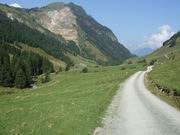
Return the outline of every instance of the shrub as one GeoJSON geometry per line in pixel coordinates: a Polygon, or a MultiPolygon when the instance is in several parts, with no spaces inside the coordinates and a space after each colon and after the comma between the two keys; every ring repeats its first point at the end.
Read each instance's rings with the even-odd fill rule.
{"type": "Polygon", "coordinates": [[[70,65],[68,63],[65,69],[65,71],[69,71],[70,69],[70,65]]]}
{"type": "Polygon", "coordinates": [[[121,70],[126,70],[126,67],[122,67],[121,70]]]}
{"type": "Polygon", "coordinates": [[[44,82],[46,83],[50,81],[51,79],[50,78],[50,74],[49,73],[45,73],[45,77],[44,82]]]}
{"type": "Polygon", "coordinates": [[[134,63],[130,60],[126,63],[128,64],[132,64],[134,63]]]}
{"type": "Polygon", "coordinates": [[[149,61],[149,65],[154,65],[157,60],[158,59],[153,59],[149,61]]]}
{"type": "Polygon", "coordinates": [[[146,59],[143,58],[143,59],[138,60],[138,63],[146,63],[146,59]]]}
{"type": "Polygon", "coordinates": [[[63,71],[62,67],[59,67],[59,72],[62,72],[63,71]]]}
{"type": "Polygon", "coordinates": [[[42,83],[46,83],[50,81],[51,81],[50,74],[48,73],[46,73],[40,77],[41,84],[42,83]]]}
{"type": "Polygon", "coordinates": [[[82,73],[87,73],[88,72],[88,68],[86,67],[82,69],[82,73]]]}

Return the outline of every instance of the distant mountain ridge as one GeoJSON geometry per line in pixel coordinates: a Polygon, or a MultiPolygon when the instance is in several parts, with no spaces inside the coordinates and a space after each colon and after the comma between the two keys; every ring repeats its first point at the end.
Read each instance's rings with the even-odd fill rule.
{"type": "Polygon", "coordinates": [[[153,52],[154,50],[155,49],[147,48],[141,48],[139,49],[138,49],[132,52],[136,55],[139,56],[145,56],[153,52]]]}
{"type": "Polygon", "coordinates": [[[35,29],[44,34],[54,39],[59,41],[64,46],[66,51],[60,50],[62,54],[69,58],[73,56],[75,57],[78,56],[95,61],[99,64],[108,65],[120,64],[126,59],[132,56],[128,49],[127,49],[120,43],[118,41],[116,37],[111,30],[104,26],[100,24],[85,12],[83,8],[79,6],[72,3],[67,4],[61,3],[53,3],[44,7],[38,8],[26,9],[22,9],[11,7],[7,5],[0,4],[0,11],[5,13],[8,18],[12,21],[16,20],[20,23],[24,24],[32,29],[35,29]]]}

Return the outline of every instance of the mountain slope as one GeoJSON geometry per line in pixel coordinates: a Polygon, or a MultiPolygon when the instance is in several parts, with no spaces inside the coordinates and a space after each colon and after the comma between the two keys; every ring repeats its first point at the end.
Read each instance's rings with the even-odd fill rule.
{"type": "Polygon", "coordinates": [[[160,58],[164,59],[162,58],[167,58],[168,55],[172,55],[170,54],[173,53],[177,55],[179,55],[180,49],[180,32],[177,32],[177,33],[173,35],[170,39],[164,42],[162,47],[158,49],[146,57],[149,59],[157,58],[162,59],[160,58]]]}
{"type": "Polygon", "coordinates": [[[18,42],[23,43],[36,48],[40,48],[44,50],[45,52],[58,58],[71,65],[72,63],[72,62],[68,56],[66,56],[66,54],[67,52],[72,53],[75,51],[71,49],[69,49],[71,45],[72,44],[66,44],[57,39],[53,36],[42,33],[35,29],[33,29],[29,27],[23,23],[20,23],[16,20],[11,20],[2,12],[0,12],[0,19],[1,17],[0,24],[0,41],[3,42],[10,43],[16,45],[18,42]]]}
{"type": "MultiPolygon", "coordinates": [[[[72,54],[78,55],[87,59],[93,60],[100,64],[118,64],[123,62],[127,58],[131,57],[131,53],[121,44],[120,44],[115,36],[110,29],[100,24],[87,14],[81,7],[76,5],[72,3],[68,4],[60,3],[53,3],[41,8],[23,9],[19,9],[11,7],[7,5],[0,5],[0,10],[6,13],[7,17],[13,21],[16,20],[21,23],[23,23],[29,27],[35,29],[48,36],[50,36],[57,40],[62,44],[67,45],[68,50],[72,50],[69,52],[72,54]]],[[[66,54],[67,58],[68,56],[67,52],[66,54]]]]}
{"type": "MultiPolygon", "coordinates": [[[[81,7],[77,6],[72,3],[68,4],[68,6],[72,9],[73,13],[77,16],[77,23],[85,34],[87,39],[86,39],[90,44],[92,47],[97,48],[99,49],[102,54],[106,56],[107,59],[113,63],[114,62],[122,62],[122,60],[129,58],[131,55],[129,51],[121,44],[120,44],[115,36],[112,32],[111,30],[106,27],[101,25],[95,20],[90,16],[86,14],[86,13],[81,7]]],[[[85,46],[84,51],[86,52],[88,47],[86,48],[85,46]]],[[[82,46],[83,44],[85,42],[82,42],[82,46]]]]}
{"type": "MultiPolygon", "coordinates": [[[[155,60],[156,62],[154,69],[149,75],[149,77],[154,83],[157,87],[169,95],[174,96],[180,96],[180,75],[179,77],[180,71],[180,32],[178,32],[165,42],[164,43],[162,47],[147,57],[147,59],[151,60],[155,60]]],[[[180,102],[179,103],[180,105],[180,102]]]]}

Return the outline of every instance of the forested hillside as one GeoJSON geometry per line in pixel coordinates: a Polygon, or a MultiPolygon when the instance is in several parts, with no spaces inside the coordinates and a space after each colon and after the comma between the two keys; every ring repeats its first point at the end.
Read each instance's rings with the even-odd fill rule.
{"type": "MultiPolygon", "coordinates": [[[[21,88],[30,87],[34,80],[32,78],[39,75],[49,73],[54,71],[52,63],[49,61],[48,57],[44,57],[35,51],[24,50],[25,46],[31,47],[34,49],[40,49],[48,55],[56,58],[65,63],[69,70],[69,67],[74,66],[75,61],[81,61],[77,64],[85,63],[90,60],[96,64],[105,65],[113,65],[122,63],[127,58],[131,57],[131,53],[121,44],[120,44],[115,36],[111,30],[95,21],[93,18],[86,14],[86,12],[80,7],[72,3],[70,4],[55,3],[41,8],[25,9],[20,9],[1,4],[0,5],[0,48],[1,54],[0,58],[1,62],[0,69],[0,86],[11,87],[15,86],[21,88]],[[50,22],[51,25],[45,26],[50,22]],[[46,19],[42,20],[49,17],[50,20],[46,19]]],[[[62,68],[61,65],[57,68],[62,68]]]]}
{"type": "Polygon", "coordinates": [[[48,35],[48,36],[36,30],[29,27],[22,23],[17,22],[19,21],[8,19],[5,14],[2,12],[0,12],[0,39],[3,43],[4,42],[15,44],[13,43],[18,42],[24,43],[30,46],[34,47],[38,48],[37,47],[41,48],[49,54],[64,61],[68,64],[72,65],[73,63],[69,57],[65,55],[65,53],[70,52],[76,54],[80,53],[79,52],[78,48],[75,46],[73,42],[69,42],[67,45],[52,37],[48,35]]]}
{"type": "Polygon", "coordinates": [[[30,52],[23,51],[19,49],[18,49],[14,46],[12,46],[6,43],[1,42],[0,45],[0,86],[8,87],[12,87],[14,86],[18,88],[21,88],[30,87],[30,86],[33,82],[32,77],[35,76],[40,75],[44,73],[48,73],[46,74],[53,72],[53,65],[47,59],[42,57],[37,54],[30,52]]]}

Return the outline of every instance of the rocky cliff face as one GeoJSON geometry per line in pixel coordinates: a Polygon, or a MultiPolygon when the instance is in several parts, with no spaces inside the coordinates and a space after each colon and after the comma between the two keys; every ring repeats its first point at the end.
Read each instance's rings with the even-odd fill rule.
{"type": "Polygon", "coordinates": [[[177,33],[173,35],[170,39],[163,43],[163,47],[171,47],[169,48],[174,47],[180,45],[180,32],[177,32],[177,33]]]}
{"type": "Polygon", "coordinates": [[[60,35],[66,40],[71,41],[71,40],[75,42],[77,44],[79,44],[78,40],[79,40],[77,28],[76,16],[74,15],[69,7],[64,6],[64,7],[58,9],[54,9],[47,11],[40,10],[40,11],[36,13],[36,21],[45,28],[46,28],[50,31],[58,35],[60,35]]]}

